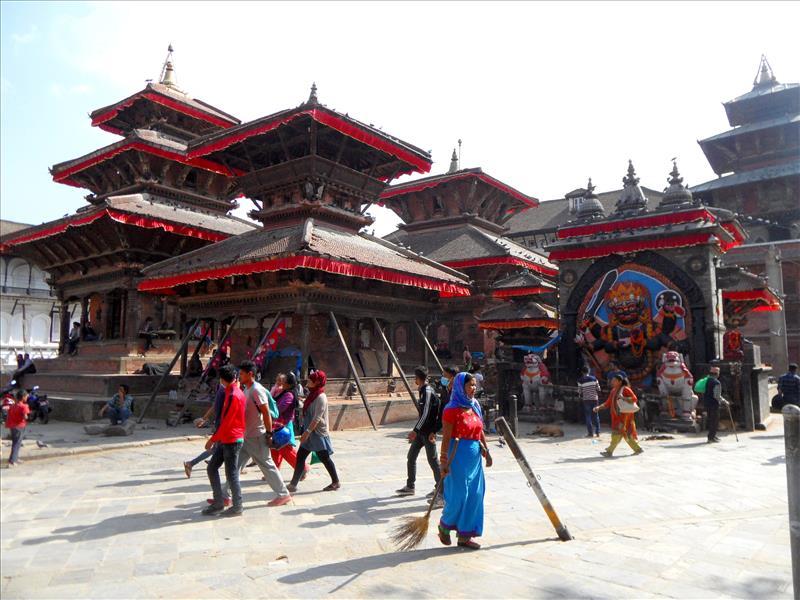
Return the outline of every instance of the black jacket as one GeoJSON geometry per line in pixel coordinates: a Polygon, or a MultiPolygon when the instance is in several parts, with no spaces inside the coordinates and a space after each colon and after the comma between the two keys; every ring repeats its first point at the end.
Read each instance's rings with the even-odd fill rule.
{"type": "Polygon", "coordinates": [[[420,416],[413,429],[418,434],[427,436],[431,433],[438,433],[439,400],[431,386],[426,383],[419,388],[419,404],[418,409],[420,416]]]}

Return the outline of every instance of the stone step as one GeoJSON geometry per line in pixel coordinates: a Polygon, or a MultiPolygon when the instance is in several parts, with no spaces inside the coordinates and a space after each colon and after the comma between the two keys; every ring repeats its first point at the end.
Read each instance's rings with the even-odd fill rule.
{"type": "MultiPolygon", "coordinates": [[[[55,394],[47,394],[54,412],[50,415],[53,419],[85,423],[98,419],[98,411],[107,401],[110,396],[94,394],[55,394]]],[[[368,396],[368,402],[374,421],[378,425],[415,419],[418,413],[409,398],[398,394],[388,395],[368,396]]],[[[329,404],[330,427],[336,430],[371,427],[369,418],[360,398],[356,400],[332,397],[329,404]]],[[[148,410],[147,418],[167,419],[175,408],[175,403],[165,394],[157,397],[148,410]]],[[[210,405],[206,402],[198,402],[188,407],[193,419],[202,415],[210,405]]],[[[135,413],[138,418],[148,399],[148,394],[135,395],[135,413]]]]}
{"type": "MultiPolygon", "coordinates": [[[[162,354],[149,354],[145,357],[133,356],[111,356],[107,357],[91,356],[62,356],[52,359],[36,361],[37,373],[50,373],[65,372],[83,374],[132,374],[141,369],[145,363],[158,364],[170,362],[175,355],[162,354]]],[[[177,362],[173,369],[173,373],[179,372],[181,366],[177,362]]]]}
{"type": "MultiPolygon", "coordinates": [[[[49,372],[26,376],[25,381],[25,387],[39,386],[44,394],[60,396],[83,395],[93,395],[111,397],[122,383],[129,385],[131,393],[136,396],[149,395],[159,380],[160,376],[155,376],[128,374],[103,374],[64,372],[49,372]]],[[[165,392],[172,389],[176,389],[179,377],[172,373],[166,380],[163,388],[165,392]]]]}
{"type": "MultiPolygon", "coordinates": [[[[84,341],[79,344],[77,355],[82,357],[137,356],[142,350],[144,346],[144,340],[134,340],[130,341],[120,340],[108,340],[102,341],[88,342],[84,341]]],[[[180,340],[156,340],[157,350],[158,354],[168,354],[171,358],[176,353],[180,345],[180,340]]]]}

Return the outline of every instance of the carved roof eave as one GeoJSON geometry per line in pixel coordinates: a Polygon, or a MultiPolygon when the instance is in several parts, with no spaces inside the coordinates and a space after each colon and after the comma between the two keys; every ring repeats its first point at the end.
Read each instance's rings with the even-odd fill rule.
{"type": "MultiPolygon", "coordinates": [[[[278,147],[282,146],[281,132],[292,130],[292,126],[308,122],[307,130],[316,131],[321,135],[320,129],[330,132],[345,143],[346,148],[340,144],[335,144],[345,155],[359,152],[371,158],[365,160],[370,166],[364,170],[373,170],[378,178],[395,177],[406,173],[427,172],[432,164],[429,153],[387,134],[378,129],[355,120],[348,115],[339,113],[317,103],[307,103],[295,108],[282,111],[190,142],[189,157],[223,156],[242,152],[243,148],[236,149],[250,140],[260,138],[259,144],[265,143],[278,147]],[[395,165],[400,160],[404,166],[398,169],[395,165]]],[[[288,160],[293,157],[284,155],[281,160],[288,160]]],[[[253,170],[265,165],[253,164],[253,170]]],[[[308,135],[308,144],[314,143],[308,135]]],[[[303,154],[316,153],[312,150],[303,154]]]]}
{"type": "Polygon", "coordinates": [[[464,181],[475,182],[479,185],[496,189],[503,193],[510,200],[509,205],[517,205],[521,208],[536,206],[540,202],[536,198],[525,194],[483,172],[481,168],[474,168],[470,169],[464,169],[456,172],[431,176],[391,186],[382,193],[380,200],[384,202],[396,198],[401,198],[412,193],[434,190],[440,187],[464,181]]]}
{"type": "Polygon", "coordinates": [[[114,121],[119,118],[124,118],[123,114],[140,102],[155,103],[163,107],[190,118],[206,124],[215,130],[229,128],[241,123],[240,120],[208,104],[167,86],[151,82],[142,90],[122,100],[95,110],[90,113],[92,124],[113,133],[125,134],[114,126],[114,121]]]}

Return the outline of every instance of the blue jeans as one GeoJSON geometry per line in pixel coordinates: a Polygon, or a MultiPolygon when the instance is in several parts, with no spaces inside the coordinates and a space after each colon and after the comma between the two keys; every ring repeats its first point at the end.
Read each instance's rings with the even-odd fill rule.
{"type": "Polygon", "coordinates": [[[598,435],[600,431],[600,427],[599,414],[594,412],[593,409],[598,405],[598,401],[582,401],[583,409],[588,435],[592,435],[594,430],[594,434],[598,435]]]}
{"type": "Polygon", "coordinates": [[[214,446],[213,453],[207,468],[207,472],[213,493],[214,506],[219,508],[223,507],[223,493],[219,473],[219,469],[224,463],[226,479],[231,490],[233,507],[242,507],[242,499],[241,487],[239,479],[238,460],[240,451],[243,445],[243,440],[228,444],[218,443],[214,446]]]}
{"type": "Polygon", "coordinates": [[[12,442],[11,453],[9,459],[9,463],[16,463],[18,460],[20,448],[24,437],[25,431],[24,427],[10,429],[12,442]]]}
{"type": "Polygon", "coordinates": [[[112,407],[108,409],[108,414],[111,425],[124,424],[131,415],[131,411],[127,408],[123,407],[112,407]]]}
{"type": "Polygon", "coordinates": [[[213,446],[211,450],[206,450],[190,461],[188,462],[191,464],[192,468],[202,461],[212,456],[214,451],[213,446]]]}

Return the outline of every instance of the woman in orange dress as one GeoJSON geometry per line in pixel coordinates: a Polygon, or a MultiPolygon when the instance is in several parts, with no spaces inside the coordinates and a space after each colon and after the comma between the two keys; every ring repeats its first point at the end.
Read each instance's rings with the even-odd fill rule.
{"type": "Polygon", "coordinates": [[[611,413],[611,423],[612,429],[611,444],[600,454],[605,457],[611,457],[614,450],[623,438],[635,453],[640,455],[643,451],[637,441],[637,433],[635,423],[635,413],[638,409],[637,398],[627,378],[621,374],[615,374],[612,379],[612,389],[606,401],[593,409],[595,413],[604,408],[608,408],[611,413]],[[631,404],[636,409],[631,412],[621,412],[621,403],[631,404]]]}

